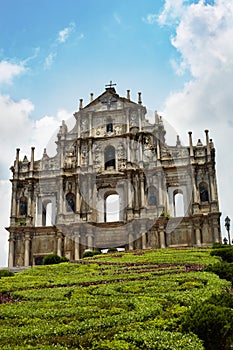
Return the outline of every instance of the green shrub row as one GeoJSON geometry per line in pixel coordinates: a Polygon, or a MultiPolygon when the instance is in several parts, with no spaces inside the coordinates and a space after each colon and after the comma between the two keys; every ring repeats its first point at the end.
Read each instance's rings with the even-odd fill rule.
{"type": "Polygon", "coordinates": [[[3,277],[7,277],[14,276],[14,273],[11,271],[4,269],[2,270],[0,270],[0,278],[3,277]]]}
{"type": "Polygon", "coordinates": [[[233,248],[228,246],[227,247],[226,249],[225,247],[223,248],[213,249],[210,254],[212,255],[210,256],[217,256],[221,257],[223,261],[230,263],[232,263],[233,261],[233,248]]]}
{"type": "Polygon", "coordinates": [[[45,256],[43,260],[43,264],[45,265],[49,265],[58,264],[63,262],[67,262],[70,260],[65,257],[61,257],[55,254],[50,254],[46,256],[45,256]]]}

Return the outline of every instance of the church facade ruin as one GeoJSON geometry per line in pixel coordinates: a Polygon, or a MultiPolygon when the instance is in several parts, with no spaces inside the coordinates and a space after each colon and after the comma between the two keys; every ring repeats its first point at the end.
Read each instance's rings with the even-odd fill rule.
{"type": "Polygon", "coordinates": [[[167,145],[165,137],[166,132],[162,118],[155,111],[153,123],[148,121],[146,108],[142,104],[140,92],[136,103],[131,101],[129,89],[125,97],[120,97],[111,83],[100,96],[95,99],[91,93],[90,102],[84,107],[81,99],[78,113],[74,113],[75,123],[73,129],[69,131],[64,121],[57,135],[57,151],[55,156],[49,157],[45,149],[42,159],[34,160],[34,150],[32,146],[30,161],[26,156],[20,161],[20,149],[16,150],[16,158],[12,167],[12,195],[10,225],[7,229],[9,233],[9,267],[37,265],[42,264],[43,256],[54,253],[72,260],[79,260],[86,249],[94,250],[118,246],[127,250],[190,246],[204,246],[221,241],[220,220],[215,165],[215,148],[206,129],[204,145],[199,138],[195,146],[189,131],[189,146],[183,146],[178,138],[175,146],[167,145]]]}

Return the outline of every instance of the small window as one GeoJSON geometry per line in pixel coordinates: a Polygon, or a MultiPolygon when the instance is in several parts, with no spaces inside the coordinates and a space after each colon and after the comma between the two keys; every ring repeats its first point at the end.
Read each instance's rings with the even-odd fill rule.
{"type": "Polygon", "coordinates": [[[113,132],[113,123],[111,122],[107,124],[106,129],[107,133],[112,132],[113,132]]]}
{"type": "Polygon", "coordinates": [[[22,197],[21,199],[20,197],[20,203],[19,214],[23,216],[23,215],[27,215],[27,201],[26,197],[22,197]]]}
{"type": "Polygon", "coordinates": [[[206,183],[201,183],[199,186],[200,198],[201,202],[207,202],[209,201],[209,197],[208,188],[206,183]]]}
{"type": "Polygon", "coordinates": [[[72,193],[68,193],[66,196],[66,208],[68,212],[75,212],[75,195],[72,193]]]}

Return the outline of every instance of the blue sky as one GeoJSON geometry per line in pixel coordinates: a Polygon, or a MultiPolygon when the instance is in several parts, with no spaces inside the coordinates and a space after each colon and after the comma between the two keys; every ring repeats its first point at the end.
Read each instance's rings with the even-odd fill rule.
{"type": "Polygon", "coordinates": [[[114,2],[77,0],[59,1],[52,0],[28,1],[16,0],[18,1],[2,1],[0,29],[3,34],[0,39],[1,49],[1,58],[17,63],[26,61],[25,66],[29,72],[16,78],[13,85],[5,87],[5,92],[9,93],[16,99],[27,98],[31,100],[35,106],[32,118],[38,118],[45,114],[55,113],[58,108],[77,109],[77,102],[80,97],[87,98],[92,89],[97,96],[104,90],[104,85],[111,79],[118,84],[117,88],[120,93],[125,94],[126,89],[135,90],[135,97],[138,90],[143,90],[144,104],[150,104],[150,108],[159,108],[170,90],[175,89],[183,83],[183,79],[175,74],[169,62],[172,57],[177,55],[176,50],[169,44],[169,38],[172,32],[170,28],[160,26],[155,23],[149,25],[145,19],[149,13],[158,14],[162,11],[164,2],[147,0],[142,2],[136,2],[131,0],[114,2]],[[59,33],[63,30],[67,30],[62,42],[59,33]]]}
{"type": "Polygon", "coordinates": [[[29,156],[31,146],[36,145],[36,156],[40,158],[44,148],[62,120],[71,117],[73,112],[78,109],[79,99],[83,98],[86,105],[89,101],[89,94],[93,91],[95,98],[104,91],[105,85],[111,80],[117,84],[117,92],[122,96],[126,96],[126,90],[130,88],[132,99],[137,100],[137,92],[141,91],[144,105],[150,110],[158,110],[182,138],[184,143],[188,143],[187,132],[193,130],[194,145],[200,137],[204,143],[204,129],[208,128],[217,148],[217,163],[220,203],[223,216],[228,215],[233,217],[233,207],[229,190],[232,186],[230,180],[233,168],[232,146],[233,108],[233,49],[232,45],[233,29],[232,25],[233,11],[233,4],[231,0],[200,1],[170,0],[122,0],[113,2],[101,0],[0,0],[0,134],[0,194],[3,199],[0,205],[0,239],[1,247],[0,266],[5,264],[7,253],[7,233],[3,228],[9,224],[9,168],[14,159],[16,146],[21,148],[21,158],[26,152],[29,156]]]}

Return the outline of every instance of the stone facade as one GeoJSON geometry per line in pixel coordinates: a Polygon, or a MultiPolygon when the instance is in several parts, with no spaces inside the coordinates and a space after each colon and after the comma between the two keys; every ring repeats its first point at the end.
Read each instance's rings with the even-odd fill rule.
{"type": "Polygon", "coordinates": [[[91,102],[83,108],[81,99],[79,111],[73,114],[76,120],[74,128],[69,131],[64,121],[57,136],[57,154],[53,157],[49,157],[44,149],[42,160],[34,161],[34,148],[32,148],[30,162],[26,156],[20,161],[18,148],[16,154],[16,159],[12,168],[12,192],[11,217],[9,230],[9,267],[41,264],[44,256],[53,253],[75,260],[79,259],[85,249],[102,249],[110,247],[121,247],[128,250],[185,246],[197,246],[208,245],[221,240],[220,221],[215,166],[215,149],[206,129],[205,144],[200,141],[194,147],[191,132],[189,132],[189,146],[182,146],[178,136],[176,146],[167,146],[165,139],[166,132],[162,118],[155,111],[154,124],[146,119],[147,110],[142,104],[140,92],[137,103],[131,101],[129,89],[126,98],[119,96],[110,83],[102,95],[95,99],[91,93],[91,102]]]}

